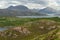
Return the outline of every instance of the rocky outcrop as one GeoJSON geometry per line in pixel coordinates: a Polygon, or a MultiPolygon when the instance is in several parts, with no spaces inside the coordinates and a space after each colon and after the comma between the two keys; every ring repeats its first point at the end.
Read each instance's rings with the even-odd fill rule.
{"type": "Polygon", "coordinates": [[[57,22],[50,20],[43,20],[36,22],[39,24],[39,28],[41,29],[45,29],[44,28],[48,30],[50,30],[54,29],[58,27],[57,22]]]}
{"type": "Polygon", "coordinates": [[[27,28],[23,27],[16,27],[11,29],[14,30],[24,34],[30,34],[31,33],[27,28]]]}

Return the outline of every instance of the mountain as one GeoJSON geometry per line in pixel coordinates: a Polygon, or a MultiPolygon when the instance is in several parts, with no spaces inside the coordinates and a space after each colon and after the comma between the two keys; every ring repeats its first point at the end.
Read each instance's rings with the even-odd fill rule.
{"type": "Polygon", "coordinates": [[[37,12],[41,9],[29,9],[33,12],[37,12]]]}
{"type": "Polygon", "coordinates": [[[10,10],[14,10],[23,11],[28,11],[29,10],[26,6],[20,5],[16,6],[11,6],[6,9],[10,10]]]}
{"type": "Polygon", "coordinates": [[[46,14],[39,13],[38,11],[34,9],[35,10],[32,10],[28,8],[27,7],[22,5],[17,5],[19,6],[11,6],[5,9],[0,9],[0,16],[46,16],[46,14]]]}
{"type": "Polygon", "coordinates": [[[38,11],[41,13],[43,13],[50,14],[57,13],[57,10],[54,9],[49,7],[47,7],[38,11]]]}

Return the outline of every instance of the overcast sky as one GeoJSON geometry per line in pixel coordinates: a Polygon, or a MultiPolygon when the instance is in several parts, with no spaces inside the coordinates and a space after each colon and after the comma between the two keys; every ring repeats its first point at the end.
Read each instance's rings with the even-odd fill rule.
{"type": "Polygon", "coordinates": [[[35,8],[39,8],[48,7],[48,6],[53,8],[58,9],[60,8],[59,5],[60,7],[60,0],[0,0],[0,8],[6,8],[12,5],[14,6],[19,5],[24,5],[31,9],[35,8]]]}

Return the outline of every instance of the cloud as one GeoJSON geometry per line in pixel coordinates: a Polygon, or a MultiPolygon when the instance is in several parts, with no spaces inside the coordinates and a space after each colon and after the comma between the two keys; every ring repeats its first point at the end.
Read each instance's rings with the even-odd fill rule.
{"type": "Polygon", "coordinates": [[[14,6],[19,5],[24,5],[30,8],[36,8],[47,7],[48,6],[54,8],[58,8],[60,4],[60,0],[0,0],[0,8],[5,8],[12,5],[14,6]]]}
{"type": "Polygon", "coordinates": [[[14,6],[18,5],[22,5],[22,2],[16,1],[13,1],[9,2],[9,4],[14,6]]]}
{"type": "Polygon", "coordinates": [[[4,1],[0,1],[0,8],[4,8],[5,7],[6,8],[8,4],[8,2],[4,1]]]}
{"type": "Polygon", "coordinates": [[[26,3],[28,4],[24,6],[28,6],[26,7],[33,9],[34,8],[39,9],[40,7],[40,9],[44,7],[45,6],[43,6],[39,4],[31,3],[26,3]]]}

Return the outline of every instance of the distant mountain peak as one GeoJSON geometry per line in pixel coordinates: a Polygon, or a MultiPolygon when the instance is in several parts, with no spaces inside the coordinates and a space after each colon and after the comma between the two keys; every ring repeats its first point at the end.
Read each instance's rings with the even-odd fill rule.
{"type": "Polygon", "coordinates": [[[29,9],[27,7],[22,5],[17,5],[19,6],[11,6],[6,9],[11,10],[18,10],[23,11],[27,11],[29,9]]]}
{"type": "Polygon", "coordinates": [[[11,5],[11,6],[8,7],[15,7],[11,5]]]}
{"type": "Polygon", "coordinates": [[[13,6],[16,8],[21,8],[19,9],[23,8],[26,9],[24,8],[29,9],[25,6],[23,5],[19,5],[17,6],[13,6]]]}
{"type": "Polygon", "coordinates": [[[50,7],[46,7],[46,8],[39,10],[39,12],[44,13],[56,13],[58,11],[50,7]]]}
{"type": "Polygon", "coordinates": [[[55,9],[50,7],[47,7],[43,9],[51,10],[55,10],[55,9]]]}

